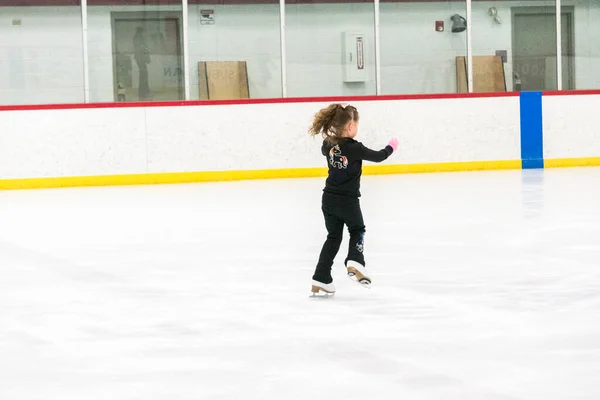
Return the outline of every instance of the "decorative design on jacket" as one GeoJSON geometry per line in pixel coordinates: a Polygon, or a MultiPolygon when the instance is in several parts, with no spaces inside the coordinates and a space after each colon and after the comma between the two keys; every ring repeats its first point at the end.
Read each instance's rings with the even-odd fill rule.
{"type": "Polygon", "coordinates": [[[341,150],[338,144],[337,146],[332,147],[329,153],[329,161],[330,163],[334,168],[343,169],[347,168],[348,164],[348,160],[347,157],[346,157],[341,154],[341,150]]]}

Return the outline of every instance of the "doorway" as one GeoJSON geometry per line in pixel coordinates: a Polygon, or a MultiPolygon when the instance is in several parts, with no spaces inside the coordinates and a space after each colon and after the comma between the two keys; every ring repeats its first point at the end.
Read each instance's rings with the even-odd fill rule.
{"type": "Polygon", "coordinates": [[[184,99],[184,82],[182,48],[182,29],[180,12],[112,12],[113,71],[113,82],[115,101],[171,101],[184,99]]]}
{"type": "MultiPolygon", "coordinates": [[[[557,90],[556,45],[556,11],[554,7],[513,7],[512,11],[513,73],[514,90],[528,91],[557,90]]],[[[567,90],[574,89],[574,30],[574,7],[562,7],[561,15],[562,53],[562,89],[567,90]]]]}

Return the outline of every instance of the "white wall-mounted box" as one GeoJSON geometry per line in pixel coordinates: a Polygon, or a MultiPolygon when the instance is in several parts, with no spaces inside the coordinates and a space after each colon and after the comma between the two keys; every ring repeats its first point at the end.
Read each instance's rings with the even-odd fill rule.
{"type": "Polygon", "coordinates": [[[365,45],[366,39],[364,34],[351,32],[342,32],[343,72],[343,78],[344,82],[365,82],[367,77],[366,72],[365,49],[365,45]]]}

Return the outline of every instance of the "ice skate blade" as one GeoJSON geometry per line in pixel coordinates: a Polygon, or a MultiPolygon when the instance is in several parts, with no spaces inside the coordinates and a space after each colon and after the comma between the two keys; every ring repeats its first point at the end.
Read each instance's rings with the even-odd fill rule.
{"type": "Polygon", "coordinates": [[[334,295],[333,293],[329,293],[321,294],[313,293],[308,297],[311,299],[329,299],[334,297],[334,295]]]}
{"type": "Polygon", "coordinates": [[[310,298],[326,298],[333,297],[335,293],[335,292],[326,291],[326,290],[317,286],[313,285],[312,285],[310,298]]]}
{"type": "Polygon", "coordinates": [[[349,273],[348,276],[349,279],[358,284],[362,287],[366,289],[371,289],[371,283],[368,279],[364,278],[363,279],[359,281],[355,275],[349,273]]]}
{"type": "Polygon", "coordinates": [[[352,266],[348,266],[347,269],[347,276],[352,277],[357,280],[356,281],[360,283],[365,282],[371,283],[371,279],[369,278],[356,268],[352,266]]]}

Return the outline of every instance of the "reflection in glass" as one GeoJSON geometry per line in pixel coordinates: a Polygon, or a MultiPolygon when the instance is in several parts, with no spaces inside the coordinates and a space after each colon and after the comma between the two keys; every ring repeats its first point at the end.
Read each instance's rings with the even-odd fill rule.
{"type": "Polygon", "coordinates": [[[107,1],[88,0],[88,50],[90,82],[90,97],[92,102],[135,101],[172,101],[185,99],[185,81],[183,61],[183,17],[182,6],[171,1],[164,5],[153,3],[153,5],[134,4],[128,5],[96,5],[107,1]]]}
{"type": "Polygon", "coordinates": [[[295,0],[286,0],[286,33],[287,93],[289,97],[316,96],[334,96],[339,95],[350,96],[373,95],[377,93],[376,82],[375,59],[374,1],[357,3],[340,1],[335,3],[313,4],[299,3],[295,0]]]}
{"type": "Polygon", "coordinates": [[[282,98],[282,85],[280,9],[278,0],[270,0],[258,3],[251,1],[226,1],[233,4],[190,4],[188,8],[189,12],[189,29],[190,96],[194,100],[222,100],[252,98],[282,98]]]}
{"type": "Polygon", "coordinates": [[[47,2],[28,0],[12,0],[7,3],[18,5],[6,8],[0,0],[0,105],[80,103],[84,102],[84,69],[81,8],[79,0],[69,0],[69,5],[49,6],[47,2]]]}
{"type": "Polygon", "coordinates": [[[113,13],[115,80],[117,88],[117,97],[118,101],[135,100],[143,101],[156,100],[184,100],[183,73],[183,65],[180,21],[177,16],[171,16],[167,14],[156,15],[152,18],[136,18],[128,13],[113,13]]]}
{"type": "Polygon", "coordinates": [[[471,29],[466,22],[466,1],[416,2],[386,2],[380,4],[381,60],[381,86],[382,94],[414,94],[459,93],[468,92],[466,63],[467,49],[467,29],[471,29]]]}

